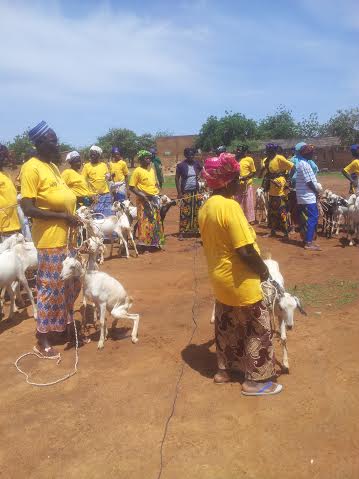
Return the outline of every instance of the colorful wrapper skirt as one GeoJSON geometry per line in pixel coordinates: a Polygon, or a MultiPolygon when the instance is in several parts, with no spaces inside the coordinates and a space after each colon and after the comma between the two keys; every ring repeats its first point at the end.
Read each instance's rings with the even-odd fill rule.
{"type": "Polygon", "coordinates": [[[254,190],[252,185],[248,185],[247,187],[243,187],[243,191],[240,191],[238,195],[234,198],[238,201],[241,206],[246,217],[249,223],[255,222],[254,194],[254,190]]]}
{"type": "Polygon", "coordinates": [[[163,227],[160,215],[160,210],[159,205],[152,203],[152,209],[141,200],[138,197],[137,202],[138,233],[138,245],[158,248],[163,245],[165,241],[163,227]]]}
{"type": "MultiPolygon", "coordinates": [[[[38,310],[37,323],[37,329],[39,333],[58,332],[62,332],[66,329],[66,325],[73,322],[73,310],[75,301],[81,289],[81,283],[79,278],[72,278],[65,281],[61,280],[60,276],[62,268],[62,263],[68,255],[68,251],[66,247],[61,248],[38,249],[37,295],[37,306],[38,310]]],[[[75,252],[71,250],[70,255],[74,256],[75,252]]]]}
{"type": "Polygon", "coordinates": [[[239,370],[243,372],[247,380],[261,381],[274,377],[275,373],[275,362],[274,349],[272,341],[272,333],[269,313],[263,301],[244,307],[236,307],[225,305],[216,300],[215,317],[215,336],[217,360],[219,369],[235,370],[239,370]]]}
{"type": "Polygon", "coordinates": [[[288,213],[287,196],[269,196],[268,213],[268,226],[272,231],[281,230],[286,236],[288,233],[288,213]]]}
{"type": "Polygon", "coordinates": [[[198,211],[202,203],[202,199],[198,196],[198,192],[194,191],[190,192],[184,193],[182,198],[180,202],[180,214],[179,229],[179,233],[187,235],[199,235],[198,215],[198,211]]]}
{"type": "Polygon", "coordinates": [[[96,213],[102,214],[106,217],[113,215],[112,207],[113,201],[111,193],[104,193],[106,194],[102,194],[98,195],[97,200],[93,208],[93,212],[96,213]]]}

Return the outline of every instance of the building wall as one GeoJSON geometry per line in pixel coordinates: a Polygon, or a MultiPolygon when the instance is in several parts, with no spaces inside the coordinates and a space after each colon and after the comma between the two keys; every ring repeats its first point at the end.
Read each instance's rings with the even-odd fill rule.
{"type": "Polygon", "coordinates": [[[161,137],[156,140],[157,153],[161,160],[166,174],[170,174],[175,172],[175,167],[177,163],[183,160],[183,150],[187,147],[193,147],[197,138],[197,135],[184,135],[182,136],[177,136],[161,137]]]}

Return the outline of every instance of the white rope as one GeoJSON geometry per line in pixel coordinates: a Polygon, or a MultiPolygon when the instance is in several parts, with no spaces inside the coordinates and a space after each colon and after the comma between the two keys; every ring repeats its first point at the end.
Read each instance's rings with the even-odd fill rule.
{"type": "Polygon", "coordinates": [[[41,354],[34,352],[28,352],[23,354],[16,360],[14,364],[16,368],[19,372],[25,376],[27,383],[34,386],[43,387],[51,386],[59,383],[64,381],[68,379],[77,373],[78,367],[79,358],[78,351],[78,337],[76,325],[75,320],[73,321],[75,333],[75,362],[73,371],[58,379],[54,381],[46,383],[38,383],[30,381],[29,378],[30,374],[26,373],[20,368],[18,364],[24,357],[29,356],[35,356],[40,359],[57,360],[57,366],[61,361],[61,354],[51,357],[47,357],[41,354]]]}

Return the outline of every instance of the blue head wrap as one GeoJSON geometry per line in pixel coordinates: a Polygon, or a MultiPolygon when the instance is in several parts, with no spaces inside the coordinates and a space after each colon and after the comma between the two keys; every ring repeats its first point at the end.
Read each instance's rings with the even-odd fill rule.
{"type": "Polygon", "coordinates": [[[357,152],[355,151],[359,150],[359,144],[352,144],[350,148],[352,152],[357,152]]]}
{"type": "Polygon", "coordinates": [[[120,148],[118,147],[112,147],[112,151],[111,149],[112,154],[120,154],[121,152],[120,148]]]}
{"type": "Polygon", "coordinates": [[[156,154],[157,153],[157,149],[155,148],[150,148],[150,150],[149,150],[151,154],[156,154]]]}
{"type": "Polygon", "coordinates": [[[40,123],[33,128],[28,132],[28,136],[31,142],[35,143],[35,142],[47,133],[50,129],[48,125],[45,121],[41,121],[40,123]]]}
{"type": "Polygon", "coordinates": [[[307,145],[306,144],[305,142],[300,142],[296,144],[295,147],[295,152],[298,153],[299,153],[302,147],[307,145]]]}
{"type": "Polygon", "coordinates": [[[269,143],[265,145],[266,150],[272,150],[276,151],[278,147],[278,145],[273,143],[269,143]]]}

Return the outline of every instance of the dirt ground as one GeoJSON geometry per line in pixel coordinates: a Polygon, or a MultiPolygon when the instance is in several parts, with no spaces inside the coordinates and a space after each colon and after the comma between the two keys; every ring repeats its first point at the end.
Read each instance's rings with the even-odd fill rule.
{"type": "MultiPolygon", "coordinates": [[[[135,299],[132,310],[141,314],[138,344],[132,344],[129,335],[130,324],[119,324],[116,334],[106,342],[104,351],[99,352],[94,341],[80,349],[79,373],[65,382],[49,388],[38,388],[27,385],[12,363],[16,358],[33,347],[35,325],[28,308],[10,322],[4,318],[0,323],[0,371],[2,382],[0,394],[0,477],[8,479],[88,478],[155,479],[159,477],[161,441],[168,426],[163,446],[162,479],[310,478],[353,479],[359,478],[359,424],[358,420],[359,354],[358,299],[354,293],[347,301],[325,295],[306,305],[308,317],[297,315],[294,330],[290,332],[288,341],[291,372],[279,378],[285,389],[282,394],[269,398],[244,398],[238,381],[227,385],[215,385],[212,380],[216,367],[213,327],[209,322],[213,301],[201,245],[194,240],[177,241],[178,209],[172,208],[166,220],[167,243],[165,252],[128,260],[116,258],[106,261],[103,269],[119,279],[135,299]],[[168,422],[177,389],[178,394],[172,418],[168,422]],[[198,325],[190,342],[194,325],[193,315],[198,325]]],[[[258,227],[260,249],[271,251],[273,258],[278,260],[288,286],[321,288],[323,292],[332,281],[346,286],[358,281],[359,248],[342,247],[337,239],[318,239],[324,250],[319,253],[305,251],[298,247],[259,237],[264,230],[258,227]]],[[[26,357],[22,364],[35,381],[53,380],[71,369],[75,350],[64,351],[61,365],[26,357]]],[[[344,194],[347,185],[338,179],[332,178],[321,182],[344,194]]],[[[77,310],[76,319],[81,320],[81,311],[77,310]]],[[[280,358],[281,350],[277,342],[276,349],[280,358]]]]}

